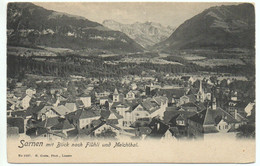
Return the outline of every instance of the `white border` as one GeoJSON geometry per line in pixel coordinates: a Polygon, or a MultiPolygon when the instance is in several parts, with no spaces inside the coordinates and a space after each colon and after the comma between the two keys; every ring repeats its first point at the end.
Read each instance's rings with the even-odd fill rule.
{"type": "MultiPolygon", "coordinates": [[[[0,135],[0,165],[3,166],[9,165],[18,166],[24,166],[29,164],[10,164],[7,162],[6,137],[6,79],[6,11],[8,2],[24,2],[24,0],[0,0],[0,58],[0,99],[0,128],[1,126],[0,135]]],[[[198,1],[190,0],[186,1],[180,0],[173,0],[176,2],[252,2],[255,4],[256,20],[256,64],[257,64],[260,63],[259,46],[259,35],[258,31],[260,27],[259,21],[260,11],[259,2],[256,0],[230,0],[226,1],[222,0],[213,0],[215,1],[203,0],[198,1]]],[[[79,1],[71,0],[30,0],[30,2],[88,2],[130,2],[128,1],[135,2],[141,2],[139,1],[148,2],[155,2],[159,1],[164,2],[173,2],[174,1],[169,0],[110,0],[112,1],[104,0],[77,0],[79,1]]],[[[257,140],[259,137],[259,123],[256,124],[256,162],[249,165],[259,165],[260,163],[258,158],[259,154],[259,144],[257,140]]],[[[258,112],[258,105],[259,101],[258,94],[260,93],[260,89],[256,86],[256,112],[258,112]]],[[[259,85],[260,81],[259,80],[259,74],[260,66],[256,65],[256,85],[259,85]]],[[[190,166],[201,165],[201,164],[173,164],[181,166],[186,165],[190,166]]],[[[237,166],[244,164],[224,164],[222,165],[237,166]]],[[[259,112],[256,115],[256,121],[259,121],[259,112]]],[[[202,164],[204,165],[214,166],[220,164],[202,164]]],[[[46,164],[30,164],[31,166],[40,165],[48,165],[46,164]]],[[[158,166],[164,164],[151,164],[158,166]]],[[[87,164],[90,165],[102,165],[100,164],[87,164]]],[[[65,164],[68,165],[77,165],[75,164],[65,164]]],[[[58,165],[56,164],[47,164],[50,165],[58,165]]],[[[119,165],[127,165],[125,164],[116,164],[119,165]]],[[[126,164],[129,165],[137,165],[135,164],[126,164]]],[[[148,165],[146,164],[137,164],[140,165],[148,165]]],[[[91,20],[94,21],[96,20],[91,20]]],[[[108,164],[111,165],[113,164],[108,164]]]]}

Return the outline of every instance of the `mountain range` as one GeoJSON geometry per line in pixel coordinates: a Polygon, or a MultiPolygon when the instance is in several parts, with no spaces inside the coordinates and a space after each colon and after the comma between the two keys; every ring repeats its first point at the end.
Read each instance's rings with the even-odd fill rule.
{"type": "Polygon", "coordinates": [[[169,26],[165,27],[159,23],[149,22],[139,23],[141,22],[136,22],[132,24],[123,24],[113,20],[104,20],[102,24],[106,27],[107,27],[114,30],[120,31],[124,33],[134,40],[143,47],[148,48],[154,45],[155,44],[165,40],[173,33],[174,30],[175,29],[169,26]]]}
{"type": "Polygon", "coordinates": [[[100,24],[96,22],[91,21],[83,17],[76,16],[50,10],[45,9],[41,7],[37,6],[32,3],[8,3],[7,20],[7,41],[8,45],[21,46],[44,46],[58,48],[83,49],[95,49],[108,50],[114,52],[138,52],[143,50],[143,47],[138,44],[133,40],[123,33],[121,32],[109,29],[100,24]]]}
{"type": "Polygon", "coordinates": [[[253,4],[246,3],[235,5],[224,5],[209,8],[187,20],[176,29],[169,27],[165,27],[158,23],[147,22],[143,23],[137,22],[133,24],[122,24],[112,20],[104,20],[103,25],[85,18],[42,8],[31,3],[9,3],[7,13],[7,44],[14,46],[43,46],[57,48],[68,48],[76,50],[89,50],[93,49],[102,50],[119,53],[132,52],[140,52],[144,50],[143,47],[154,50],[171,52],[175,50],[184,49],[223,48],[254,48],[255,44],[255,13],[253,4]]]}
{"type": "Polygon", "coordinates": [[[203,11],[203,12],[187,20],[176,29],[171,35],[168,39],[155,45],[154,48],[158,50],[171,51],[178,49],[215,48],[254,48],[255,44],[255,18],[254,5],[247,3],[236,5],[220,6],[212,7],[203,11]]]}

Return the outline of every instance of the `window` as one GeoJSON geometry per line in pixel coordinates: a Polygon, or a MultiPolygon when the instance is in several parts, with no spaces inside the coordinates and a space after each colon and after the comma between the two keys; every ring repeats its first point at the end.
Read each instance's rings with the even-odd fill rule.
{"type": "Polygon", "coordinates": [[[137,114],[136,112],[136,116],[139,116],[138,112],[137,114]]]}

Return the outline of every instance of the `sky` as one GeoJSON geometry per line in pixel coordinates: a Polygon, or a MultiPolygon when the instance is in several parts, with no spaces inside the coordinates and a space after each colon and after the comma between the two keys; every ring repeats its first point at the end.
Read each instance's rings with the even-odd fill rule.
{"type": "Polygon", "coordinates": [[[63,12],[74,15],[82,16],[92,21],[96,22],[101,23],[105,20],[114,20],[118,22],[126,24],[130,24],[136,22],[144,22],[148,21],[153,22],[160,23],[165,26],[169,26],[176,27],[183,23],[186,20],[192,17],[206,9],[210,7],[215,6],[235,4],[236,3],[220,3],[222,2],[214,3],[204,3],[188,2],[190,3],[177,2],[171,3],[173,2],[115,2],[111,3],[99,2],[34,2],[35,5],[41,6],[47,9],[63,12]]]}

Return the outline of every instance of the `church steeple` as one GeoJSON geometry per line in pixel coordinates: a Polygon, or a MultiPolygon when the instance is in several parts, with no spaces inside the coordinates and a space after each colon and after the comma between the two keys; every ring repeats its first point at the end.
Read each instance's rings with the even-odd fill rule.
{"type": "Polygon", "coordinates": [[[202,80],[200,80],[200,86],[197,96],[197,101],[204,102],[205,97],[204,94],[205,96],[204,91],[202,85],[202,80]]]}
{"type": "Polygon", "coordinates": [[[113,95],[113,102],[118,102],[119,100],[119,94],[117,88],[115,88],[113,95]]]}

